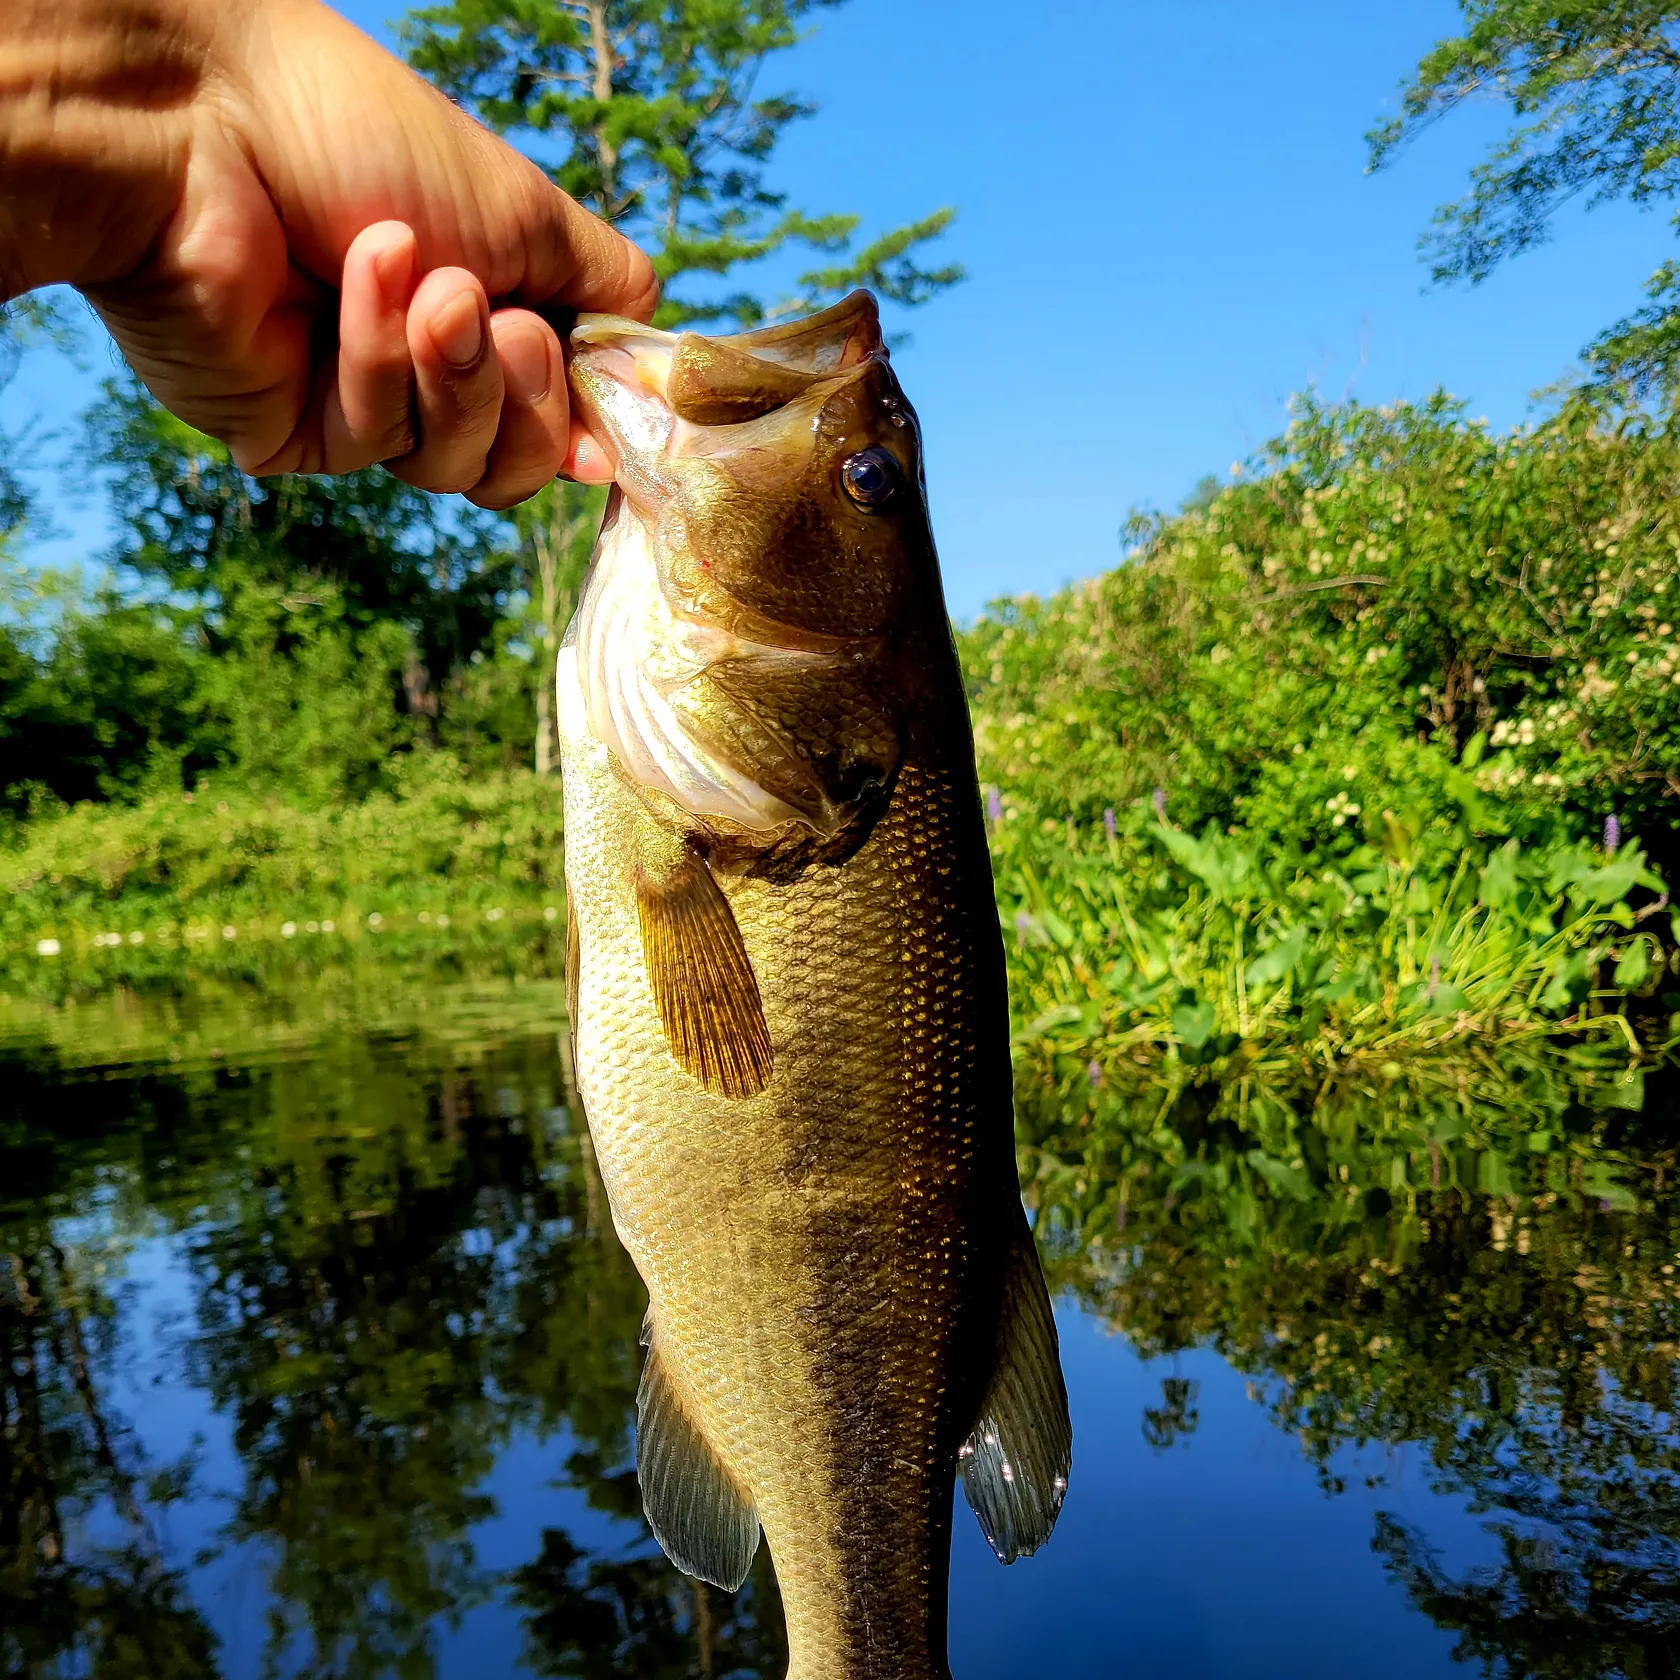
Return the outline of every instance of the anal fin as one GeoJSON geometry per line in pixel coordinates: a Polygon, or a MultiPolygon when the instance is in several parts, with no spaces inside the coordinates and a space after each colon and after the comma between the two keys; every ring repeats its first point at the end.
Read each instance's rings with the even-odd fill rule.
{"type": "Polygon", "coordinates": [[[647,1521],[664,1551],[679,1570],[731,1592],[737,1590],[747,1576],[759,1543],[760,1527],[755,1508],[726,1470],[682,1404],[662,1361],[649,1313],[641,1336],[646,1352],[638,1394],[637,1469],[647,1521]]]}
{"type": "Polygon", "coordinates": [[[1071,1463],[1072,1430],[1049,1297],[1024,1213],[1020,1212],[1004,1285],[996,1365],[973,1432],[958,1452],[965,1494],[997,1558],[1006,1564],[1035,1551],[1050,1537],[1065,1494],[1071,1463]]]}
{"type": "Polygon", "coordinates": [[[644,957],[656,1005],[674,1059],[706,1088],[736,1099],[754,1096],[768,1084],[772,1070],[772,1047],[754,971],[730,905],[703,858],[686,848],[670,866],[637,870],[636,893],[644,957]]]}

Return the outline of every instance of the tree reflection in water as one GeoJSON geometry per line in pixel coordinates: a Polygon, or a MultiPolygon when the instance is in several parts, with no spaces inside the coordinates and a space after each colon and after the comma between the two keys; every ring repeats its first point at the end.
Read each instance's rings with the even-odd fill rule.
{"type": "Polygon", "coordinates": [[[115,1323],[110,1302],[84,1290],[63,1250],[48,1238],[32,1249],[20,1243],[0,1255],[0,1665],[9,1676],[51,1672],[61,1658],[75,1651],[97,1676],[170,1679],[212,1673],[210,1632],[191,1605],[185,1573],[163,1562],[150,1513],[169,1501],[173,1477],[155,1469],[142,1490],[137,1446],[112,1414],[96,1380],[111,1351],[105,1337],[90,1347],[88,1335],[115,1323]],[[87,1533],[101,1507],[109,1515],[103,1533],[87,1533]]]}
{"type": "MultiPolygon", "coordinates": [[[[188,1564],[166,1565],[153,1536],[162,1502],[196,1493],[190,1466],[154,1466],[99,1389],[132,1350],[119,1282],[124,1251],[157,1231],[178,1236],[193,1281],[194,1314],[160,1355],[230,1420],[240,1480],[204,1563],[253,1545],[265,1562],[269,1595],[263,1673],[363,1677],[435,1673],[440,1636],[508,1586],[477,1563],[470,1530],[495,1512],[483,1482],[516,1433],[573,1443],[557,1483],[582,1489],[592,1506],[641,1526],[630,1455],[642,1287],[613,1237],[585,1136],[571,1127],[553,1035],[496,1047],[344,1033],[298,1061],[241,1069],[236,1051],[166,1077],[152,1069],[116,1082],[79,1077],[42,1052],[15,1054],[0,1073],[0,1142],[9,1170],[0,1192],[0,1665],[6,1675],[220,1675],[216,1638],[190,1601],[188,1564]],[[74,1230],[80,1273],[105,1280],[107,1293],[78,1292],[62,1230],[74,1230]]],[[[557,1528],[510,1588],[528,1623],[531,1667],[547,1674],[768,1675],[783,1666],[773,1577],[762,1572],[733,1600],[687,1581],[629,1526],[617,1551],[589,1556],[557,1528]]]]}
{"type": "MultiPolygon", "coordinates": [[[[101,1029],[12,1044],[0,1076],[0,1668],[24,1677],[429,1676],[469,1612],[512,1617],[529,1671],[568,1678],[782,1676],[786,1658],[773,1575],[764,1554],[737,1596],[696,1585],[670,1568],[645,1532],[631,1465],[642,1290],[615,1240],[550,1022],[515,1021],[498,1035],[480,996],[469,1029],[338,1022],[307,1048],[280,1055],[223,1019],[209,1051],[167,1064],[178,1030],[118,1079],[100,1064],[101,1029]],[[114,1398],[137,1361],[198,1393],[229,1429],[231,1468],[216,1485],[206,1450],[159,1462],[114,1398]],[[492,1468],[518,1440],[544,1443],[562,1511],[510,1569],[487,1568],[476,1533],[495,1512],[492,1468]],[[201,1572],[255,1558],[268,1591],[255,1669],[230,1658],[201,1572]],[[148,1333],[126,1267],[139,1247],[163,1242],[188,1280],[191,1310],[148,1333]],[[170,1544],[171,1514],[192,1509],[210,1540],[198,1559],[170,1544]]],[[[1674,1424],[1680,1207],[1661,1091],[1641,1119],[1618,1092],[1529,1089],[1517,1105],[1391,1088],[1335,1093],[1311,1115],[1242,1091],[1123,1092],[1077,1067],[1020,1093],[1022,1164],[1055,1283],[1148,1356],[1208,1346],[1250,1377],[1251,1391],[1335,1491],[1351,1446],[1420,1444],[1436,1485],[1482,1513],[1501,1549],[1496,1567],[1458,1578],[1418,1526],[1383,1517],[1372,1542],[1396,1583],[1489,1676],[1673,1676],[1680,1643],[1680,1452],[1674,1424]]],[[[1152,1447],[1197,1450],[1197,1385],[1174,1371],[1140,1421],[1152,1447]]],[[[146,1037],[128,1021],[125,1056],[146,1037]]]]}
{"type": "MultiPolygon", "coordinates": [[[[1672,1091],[1654,1090],[1643,1116],[1579,1090],[1546,1092],[1547,1113],[1465,1112],[1465,1104],[1390,1088],[1377,1103],[1355,1090],[1304,1114],[1239,1093],[1195,1091],[1102,1114],[1071,1073],[1059,1095],[1022,1094],[1023,1163],[1054,1280],[1149,1355],[1209,1346],[1251,1379],[1250,1392],[1299,1443],[1332,1492],[1345,1448],[1416,1443],[1426,1450],[1436,1491],[1462,1497],[1499,1542],[1500,1565],[1454,1579],[1419,1529],[1381,1515],[1371,1543],[1420,1611],[1457,1637],[1456,1655],[1494,1677],[1654,1679],[1680,1673],[1680,1423],[1675,1416],[1680,1328],[1680,1210],[1672,1091]]],[[[1183,1433],[1190,1393],[1169,1378],[1161,1406],[1144,1412],[1144,1436],[1161,1446],[1183,1433]]]]}

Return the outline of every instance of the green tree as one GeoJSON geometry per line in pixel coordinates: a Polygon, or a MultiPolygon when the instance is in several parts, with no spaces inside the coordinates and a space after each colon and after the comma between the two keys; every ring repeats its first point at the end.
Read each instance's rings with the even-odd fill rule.
{"type": "MultiPolygon", "coordinates": [[[[500,519],[417,492],[378,468],[336,479],[295,475],[260,482],[238,472],[225,448],[166,413],[131,380],[113,380],[89,419],[96,456],[108,464],[120,538],[111,558],[141,593],[166,600],[203,660],[194,702],[199,718],[192,763],[222,763],[263,784],[286,786],[316,801],[365,791],[379,777],[390,753],[420,735],[434,734],[461,672],[498,647],[497,635],[519,581],[500,519]]],[[[120,792],[161,749],[157,734],[108,755],[100,790],[120,792]]]]}
{"type": "MultiPolygon", "coordinates": [[[[51,293],[28,296],[0,306],[0,389],[9,382],[25,349],[44,339],[67,345],[70,339],[69,321],[51,293]]],[[[30,498],[12,463],[22,451],[20,439],[13,432],[0,427],[0,560],[13,548],[30,512],[30,498]]]]}
{"type": "Polygon", "coordinates": [[[954,212],[945,208],[859,245],[857,214],[807,214],[767,185],[766,166],[789,124],[813,113],[816,107],[785,94],[758,96],[756,83],[766,58],[796,44],[805,17],[837,0],[501,0],[456,0],[416,11],[398,28],[412,63],[494,129],[526,144],[562,188],[619,226],[652,253],[665,290],[659,322],[732,321],[745,325],[820,305],[860,285],[904,305],[921,304],[962,277],[956,266],[925,269],[918,249],[948,226],[954,212]],[[831,260],[799,275],[793,293],[772,308],[749,277],[721,292],[689,280],[726,281],[793,245],[831,260]]]}
{"type": "Polygon", "coordinates": [[[512,513],[519,536],[519,556],[525,571],[525,592],[534,622],[539,657],[536,662],[534,767],[540,775],[551,775],[558,762],[558,742],[554,713],[554,670],[560,635],[577,605],[604,502],[604,493],[598,489],[557,481],[512,513]]]}
{"type": "MultiPolygon", "coordinates": [[[[1456,108],[1477,99],[1501,100],[1509,109],[1513,125],[1472,172],[1470,192],[1438,210],[1421,244],[1436,281],[1483,281],[1500,263],[1547,240],[1559,208],[1578,197],[1591,206],[1620,198],[1647,205],[1673,198],[1680,189],[1680,5],[1673,0],[1461,0],[1467,28],[1434,46],[1402,89],[1400,115],[1369,132],[1370,167],[1385,167],[1409,138],[1456,108]]],[[[1611,327],[1583,351],[1597,387],[1636,398],[1671,398],[1680,386],[1680,262],[1666,262],[1647,282],[1648,304],[1611,327]]]]}
{"type": "Polygon", "coordinates": [[[258,481],[238,472],[225,447],[168,414],[131,378],[109,382],[89,421],[90,443],[112,471],[111,495],[122,536],[112,559],[143,581],[216,608],[244,588],[260,584],[302,603],[324,586],[336,592],[357,628],[390,619],[412,630],[425,692],[436,690],[450,670],[488,642],[491,627],[502,613],[509,579],[501,541],[505,529],[496,517],[415,490],[378,468],[334,478],[293,475],[258,481]]]}

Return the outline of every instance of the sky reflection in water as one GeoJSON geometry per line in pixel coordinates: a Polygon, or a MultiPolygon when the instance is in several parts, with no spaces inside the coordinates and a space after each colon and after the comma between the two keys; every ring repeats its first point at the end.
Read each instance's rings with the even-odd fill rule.
{"type": "MultiPolygon", "coordinates": [[[[785,1659],[767,1559],[735,1599],[677,1576],[646,1538],[630,1465],[641,1287],[616,1244],[558,1051],[555,988],[539,983],[430,992],[425,1012],[287,1003],[290,1032],[273,1034],[276,1000],[208,993],[162,1012],[125,1000],[0,1019],[0,1673],[34,1676],[781,1676],[785,1659]]],[[[1199,1146],[1202,1188],[1167,1190],[1129,1148],[1095,1149],[1079,1114],[1032,1111],[1027,1162],[1059,1308],[1076,1435],[1074,1480],[1057,1535],[1040,1556],[1000,1570],[960,1500],[953,1557],[952,1666],[958,1680],[1013,1676],[1654,1676],[1680,1673],[1680,1446],[1673,1425],[1675,1207],[1673,1150],[1654,1111],[1576,1140],[1615,1159],[1621,1196],[1561,1194],[1370,1199],[1326,1169],[1239,1208],[1220,1160],[1245,1142],[1212,1132],[1199,1146]]]]}

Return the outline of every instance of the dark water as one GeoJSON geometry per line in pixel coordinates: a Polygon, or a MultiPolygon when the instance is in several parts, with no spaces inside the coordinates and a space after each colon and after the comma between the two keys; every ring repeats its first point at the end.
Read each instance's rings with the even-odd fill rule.
{"type": "MultiPolygon", "coordinates": [[[[616,1242],[558,1046],[556,988],[540,983],[269,995],[208,991],[164,1007],[117,998],[63,1013],[12,1009],[0,1029],[0,1672],[22,1676],[775,1676],[784,1669],[777,1597],[766,1556],[734,1599],[675,1574],[642,1527],[630,1456],[642,1290],[616,1242]]],[[[1284,1126],[1248,1093],[1079,1091],[1022,1093],[1022,1165],[1055,1286],[1076,1432],[1075,1474],[1060,1528],[1046,1551],[1003,1571],[959,1507],[953,1562],[951,1663],[958,1680],[1011,1676],[1666,1676],[1680,1673],[1680,1437],[1675,1428],[1675,1134],[1654,1091],[1643,1112],[1565,1090],[1482,1114],[1462,1084],[1451,1102],[1367,1088],[1284,1126]]]]}

